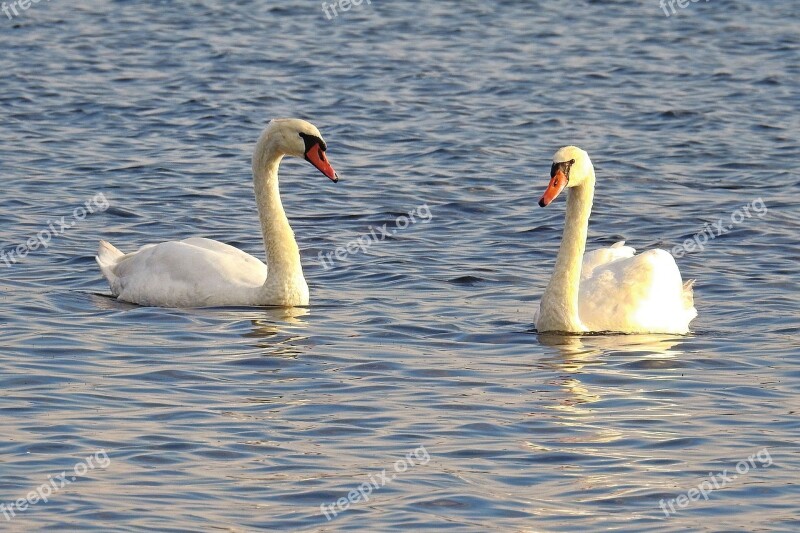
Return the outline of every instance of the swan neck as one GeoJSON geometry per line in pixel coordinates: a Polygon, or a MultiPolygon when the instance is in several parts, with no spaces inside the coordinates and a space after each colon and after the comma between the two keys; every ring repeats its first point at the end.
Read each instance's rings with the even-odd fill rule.
{"type": "Polygon", "coordinates": [[[576,332],[586,331],[579,317],[579,292],[582,266],[588,231],[588,225],[593,200],[595,180],[593,171],[581,185],[569,189],[566,210],[565,225],[561,243],[557,257],[554,272],[542,298],[542,312],[552,324],[547,325],[549,330],[576,332]]]}
{"type": "Polygon", "coordinates": [[[278,283],[294,278],[299,274],[302,278],[302,270],[299,249],[281,201],[278,179],[278,169],[284,155],[267,141],[254,158],[254,187],[264,243],[268,269],[267,284],[278,283]]]}

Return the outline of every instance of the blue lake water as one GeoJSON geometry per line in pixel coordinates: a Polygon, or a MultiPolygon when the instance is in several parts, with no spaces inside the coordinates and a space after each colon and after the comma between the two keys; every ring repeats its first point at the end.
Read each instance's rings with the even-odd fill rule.
{"type": "Polygon", "coordinates": [[[529,531],[800,531],[800,475],[800,200],[800,3],[788,0],[696,2],[667,17],[657,1],[371,1],[328,17],[319,1],[56,1],[35,3],[11,19],[0,13],[0,250],[13,251],[52,224],[57,236],[15,263],[0,261],[0,500],[7,507],[37,490],[48,498],[0,519],[1,531],[529,531]],[[305,162],[286,160],[281,169],[283,201],[299,242],[312,301],[310,308],[287,310],[254,308],[185,310],[143,308],[114,301],[92,258],[101,238],[128,252],[151,242],[205,235],[264,257],[250,175],[251,148],[269,118],[304,117],[320,127],[342,180],[334,186],[305,162]],[[598,187],[589,233],[589,249],[624,239],[638,250],[675,247],[721,219],[731,230],[677,261],[685,279],[695,278],[696,318],[691,336],[536,336],[532,312],[551,274],[563,226],[564,199],[538,209],[554,151],[567,143],[587,149],[597,169],[598,187]],[[432,215],[326,269],[317,258],[424,205],[432,215]]]}

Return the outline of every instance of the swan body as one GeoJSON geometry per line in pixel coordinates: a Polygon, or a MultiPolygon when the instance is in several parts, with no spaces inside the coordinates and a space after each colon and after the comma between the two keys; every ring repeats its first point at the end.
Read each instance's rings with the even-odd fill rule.
{"type": "Polygon", "coordinates": [[[544,208],[565,189],[569,188],[564,232],[553,275],[543,295],[534,319],[538,331],[572,333],[599,332],[684,334],[689,332],[689,323],[698,315],[693,303],[693,281],[684,283],[674,258],[666,251],[657,249],[638,254],[623,241],[585,254],[586,241],[595,185],[595,173],[587,153],[571,146],[560,149],[554,157],[550,184],[539,203],[544,208]]]}
{"type": "Polygon", "coordinates": [[[194,238],[148,245],[131,254],[124,254],[108,242],[101,241],[96,260],[114,295],[120,300],[147,306],[176,307],[247,306],[265,305],[290,307],[308,305],[309,293],[303,274],[298,246],[281,203],[278,182],[278,166],[285,155],[305,158],[333,181],[339,181],[325,154],[326,146],[317,128],[305,121],[297,119],[278,119],[270,122],[257,143],[253,158],[254,185],[267,257],[267,263],[224,243],[204,238],[194,238]]]}

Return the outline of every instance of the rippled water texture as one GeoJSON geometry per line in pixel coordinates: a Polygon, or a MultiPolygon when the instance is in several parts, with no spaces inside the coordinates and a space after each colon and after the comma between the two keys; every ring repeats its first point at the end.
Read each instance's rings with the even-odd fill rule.
{"type": "Polygon", "coordinates": [[[12,503],[45,484],[69,484],[7,521],[0,513],[0,531],[143,531],[800,531],[799,203],[800,4],[792,0],[695,2],[667,18],[656,1],[366,1],[328,20],[319,1],[66,1],[38,2],[11,21],[0,13],[0,245],[7,253],[64,216],[70,227],[11,267],[0,261],[0,503],[12,503]],[[218,239],[263,257],[250,175],[251,147],[269,118],[298,115],[320,126],[342,181],[335,186],[303,161],[286,161],[281,169],[283,199],[299,241],[312,300],[311,308],[171,310],[135,307],[113,300],[92,258],[100,238],[129,251],[150,242],[199,236],[218,239]],[[691,336],[536,336],[531,315],[552,270],[565,214],[563,198],[544,210],[535,205],[547,183],[551,155],[563,144],[577,144],[592,154],[599,184],[589,234],[589,249],[624,239],[637,249],[672,248],[721,219],[734,228],[678,261],[685,279],[696,278],[697,319],[691,336]],[[433,215],[325,270],[318,257],[423,205],[433,215]],[[703,497],[690,490],[725,473],[737,475],[703,497]],[[333,504],[338,516],[327,522],[322,504],[333,504]],[[367,501],[346,500],[361,485],[367,501]],[[75,222],[76,207],[94,210],[75,222]]]}

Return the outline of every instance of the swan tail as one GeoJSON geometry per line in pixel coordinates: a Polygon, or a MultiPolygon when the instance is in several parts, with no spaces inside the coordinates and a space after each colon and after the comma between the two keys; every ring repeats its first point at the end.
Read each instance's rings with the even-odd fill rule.
{"type": "Polygon", "coordinates": [[[121,251],[106,241],[100,241],[97,254],[95,259],[104,276],[108,281],[112,291],[116,292],[115,288],[118,279],[113,270],[118,262],[124,255],[121,251]]]}
{"type": "Polygon", "coordinates": [[[689,315],[689,322],[697,316],[697,312],[694,306],[693,289],[696,279],[690,279],[683,284],[683,298],[684,306],[687,311],[689,315]]]}

